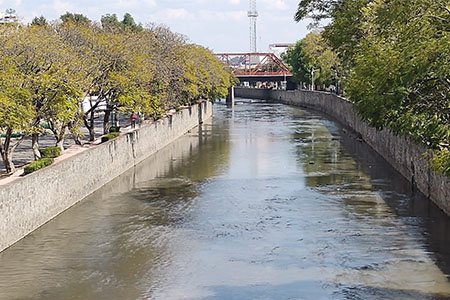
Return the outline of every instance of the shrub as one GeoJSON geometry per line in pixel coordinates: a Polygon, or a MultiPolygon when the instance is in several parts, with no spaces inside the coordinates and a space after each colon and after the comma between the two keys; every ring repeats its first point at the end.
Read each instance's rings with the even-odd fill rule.
{"type": "Polygon", "coordinates": [[[40,151],[41,157],[44,158],[55,158],[61,155],[61,148],[59,147],[47,147],[49,148],[41,149],[40,151]]]}
{"type": "Polygon", "coordinates": [[[36,171],[52,164],[54,160],[52,159],[54,158],[43,158],[39,160],[31,163],[24,168],[24,171],[25,175],[32,173],[36,171]]]}
{"type": "Polygon", "coordinates": [[[110,128],[109,133],[121,132],[120,131],[121,127],[119,126],[114,126],[110,128]]]}
{"type": "Polygon", "coordinates": [[[436,151],[431,161],[431,165],[432,169],[436,172],[442,173],[449,177],[450,177],[450,151],[447,149],[442,149],[444,150],[440,150],[436,151]]]}
{"type": "Polygon", "coordinates": [[[112,132],[107,135],[102,137],[101,140],[102,143],[106,142],[119,136],[120,134],[120,132],[112,132]]]}

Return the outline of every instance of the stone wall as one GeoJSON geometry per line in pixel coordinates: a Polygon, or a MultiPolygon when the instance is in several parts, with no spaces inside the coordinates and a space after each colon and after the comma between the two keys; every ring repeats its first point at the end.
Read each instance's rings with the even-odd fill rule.
{"type": "Polygon", "coordinates": [[[122,135],[118,138],[91,148],[67,159],[56,162],[51,166],[16,180],[0,187],[0,251],[2,251],[75,204],[94,192],[101,187],[167,145],[212,116],[212,104],[208,101],[180,111],[175,114],[162,119],[150,124],[145,124],[138,130],[122,135]]]}
{"type": "Polygon", "coordinates": [[[361,120],[353,108],[352,103],[334,94],[322,92],[316,92],[300,90],[288,91],[261,89],[239,88],[235,88],[235,97],[255,99],[264,99],[312,109],[319,111],[335,119],[361,135],[362,139],[383,157],[397,170],[406,178],[412,182],[418,189],[435,203],[450,216],[450,178],[432,171],[429,162],[430,157],[427,153],[427,148],[423,145],[414,142],[409,138],[394,135],[388,130],[378,131],[361,120]]]}

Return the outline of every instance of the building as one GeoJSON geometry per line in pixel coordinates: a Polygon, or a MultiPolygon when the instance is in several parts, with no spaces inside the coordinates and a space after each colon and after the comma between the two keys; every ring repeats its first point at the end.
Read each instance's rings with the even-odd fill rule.
{"type": "Polygon", "coordinates": [[[291,47],[295,46],[295,43],[283,43],[279,44],[270,44],[269,47],[269,52],[273,53],[274,54],[279,58],[281,59],[283,55],[287,52],[288,48],[291,47]]]}
{"type": "Polygon", "coordinates": [[[7,9],[4,13],[0,13],[0,24],[17,23],[19,22],[19,18],[17,17],[16,12],[14,9],[7,9]]]}

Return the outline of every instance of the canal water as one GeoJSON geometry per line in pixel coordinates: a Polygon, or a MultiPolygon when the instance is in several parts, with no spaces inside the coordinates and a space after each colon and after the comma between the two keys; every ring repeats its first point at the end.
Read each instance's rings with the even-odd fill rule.
{"type": "Polygon", "coordinates": [[[336,123],[317,113],[283,105],[243,100],[232,109],[222,104],[215,105],[214,118],[140,164],[7,250],[0,254],[0,299],[206,299],[450,299],[450,220],[435,206],[419,194],[384,161],[351,133],[336,123]]]}

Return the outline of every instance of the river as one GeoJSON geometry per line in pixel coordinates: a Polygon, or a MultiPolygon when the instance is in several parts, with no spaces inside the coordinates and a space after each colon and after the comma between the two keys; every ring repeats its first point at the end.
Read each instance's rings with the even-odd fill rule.
{"type": "Polygon", "coordinates": [[[420,194],[371,149],[338,124],[317,113],[279,104],[272,104],[261,101],[239,100],[234,110],[222,104],[215,105],[214,118],[132,169],[0,254],[0,299],[206,299],[315,299],[450,299],[450,219],[420,194]]]}

